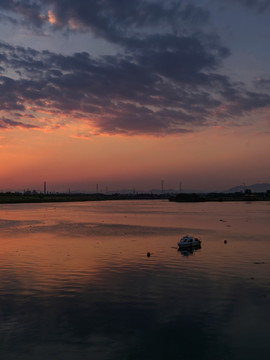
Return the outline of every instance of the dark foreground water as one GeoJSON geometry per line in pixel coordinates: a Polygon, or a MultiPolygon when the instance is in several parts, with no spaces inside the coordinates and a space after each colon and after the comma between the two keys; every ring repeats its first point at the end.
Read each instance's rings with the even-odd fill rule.
{"type": "Polygon", "coordinates": [[[15,359],[50,359],[54,360],[107,359],[175,359],[242,360],[269,359],[270,343],[270,203],[226,203],[180,204],[163,201],[121,201],[115,202],[15,205],[0,205],[0,358],[4,360],[15,359]],[[190,254],[177,251],[176,244],[180,237],[187,234],[193,234],[202,238],[202,248],[190,254]],[[151,257],[145,256],[149,250],[151,257]]]}

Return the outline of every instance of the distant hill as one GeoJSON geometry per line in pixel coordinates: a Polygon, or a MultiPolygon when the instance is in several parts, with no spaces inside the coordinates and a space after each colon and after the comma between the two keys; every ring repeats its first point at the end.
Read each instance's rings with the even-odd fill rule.
{"type": "Polygon", "coordinates": [[[236,186],[225,191],[226,192],[232,193],[235,192],[243,192],[247,189],[251,190],[253,192],[265,192],[269,190],[270,190],[270,183],[261,183],[263,184],[258,184],[246,185],[242,185],[236,186]]]}

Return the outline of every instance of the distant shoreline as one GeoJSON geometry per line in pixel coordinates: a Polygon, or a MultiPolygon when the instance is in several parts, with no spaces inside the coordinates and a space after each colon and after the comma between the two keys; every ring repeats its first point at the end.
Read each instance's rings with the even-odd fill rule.
{"type": "Polygon", "coordinates": [[[0,204],[39,203],[66,202],[102,201],[115,200],[159,200],[161,199],[173,202],[181,202],[185,203],[196,202],[211,202],[256,201],[270,201],[270,191],[262,193],[252,193],[250,190],[245,192],[227,193],[207,193],[203,194],[199,193],[182,193],[172,194],[168,193],[162,194],[142,193],[134,194],[121,194],[117,193],[113,194],[104,194],[100,193],[92,194],[84,194],[50,193],[46,194],[38,193],[23,193],[13,192],[0,193],[0,204]]]}
{"type": "Polygon", "coordinates": [[[270,191],[259,193],[254,193],[249,190],[244,191],[246,192],[224,193],[208,193],[204,194],[192,193],[180,193],[170,197],[169,200],[175,202],[219,202],[248,201],[270,201],[270,191]]]}
{"type": "Polygon", "coordinates": [[[120,200],[143,200],[168,199],[168,194],[152,194],[148,193],[136,194],[105,194],[99,193],[93,194],[75,193],[77,194],[57,193],[50,193],[46,194],[38,193],[13,193],[10,192],[6,193],[0,193],[0,204],[37,203],[63,202],[74,202],[97,201],[120,200]]]}

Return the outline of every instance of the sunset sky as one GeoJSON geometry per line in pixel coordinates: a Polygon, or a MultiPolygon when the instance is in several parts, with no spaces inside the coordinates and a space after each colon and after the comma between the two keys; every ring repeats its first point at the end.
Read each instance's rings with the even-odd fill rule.
{"type": "Polygon", "coordinates": [[[0,191],[30,189],[43,190],[43,181],[47,181],[47,191],[80,190],[94,192],[98,183],[100,190],[117,190],[125,188],[140,190],[160,188],[162,179],[166,189],[178,189],[181,181],[183,190],[225,190],[235,185],[270,182],[270,0],[22,0],[0,0],[0,191]]]}

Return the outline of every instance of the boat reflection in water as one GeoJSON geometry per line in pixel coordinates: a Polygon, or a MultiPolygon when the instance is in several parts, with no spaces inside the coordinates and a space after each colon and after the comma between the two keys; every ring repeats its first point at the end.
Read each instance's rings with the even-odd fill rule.
{"type": "Polygon", "coordinates": [[[188,256],[194,253],[194,251],[200,249],[201,247],[201,240],[196,237],[187,235],[185,237],[184,235],[178,243],[178,249],[181,253],[184,256],[188,256]]]}
{"type": "Polygon", "coordinates": [[[184,248],[178,247],[178,251],[182,254],[181,255],[185,256],[189,256],[194,254],[197,250],[201,249],[201,245],[200,244],[192,247],[186,248],[184,248]]]}

